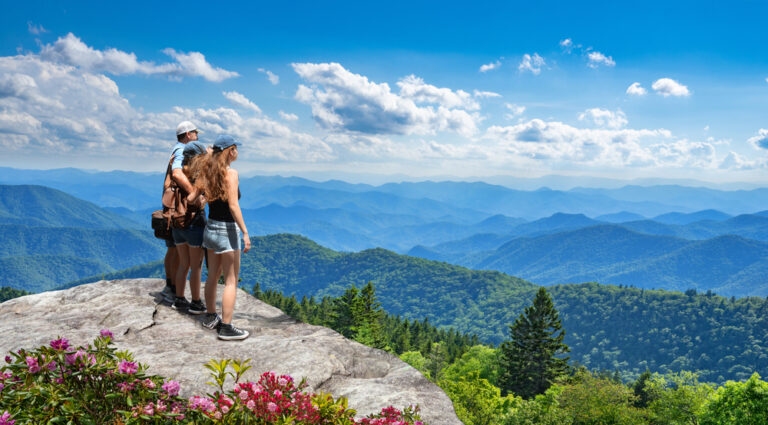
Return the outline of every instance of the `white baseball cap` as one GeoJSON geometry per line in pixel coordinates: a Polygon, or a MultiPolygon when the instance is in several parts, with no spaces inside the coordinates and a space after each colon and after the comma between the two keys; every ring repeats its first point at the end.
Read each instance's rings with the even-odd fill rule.
{"type": "Polygon", "coordinates": [[[192,122],[188,121],[182,121],[182,122],[178,124],[176,131],[177,136],[191,131],[196,131],[200,133],[201,131],[197,129],[197,128],[192,122]]]}

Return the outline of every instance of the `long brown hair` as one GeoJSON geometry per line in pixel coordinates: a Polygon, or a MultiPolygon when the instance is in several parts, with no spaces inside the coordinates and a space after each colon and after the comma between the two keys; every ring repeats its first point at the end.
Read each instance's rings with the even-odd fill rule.
{"type": "Polygon", "coordinates": [[[200,162],[201,168],[196,181],[195,185],[204,191],[209,202],[219,200],[228,201],[226,177],[229,164],[229,152],[232,147],[220,151],[214,150],[214,152],[206,155],[206,160],[200,162]]]}

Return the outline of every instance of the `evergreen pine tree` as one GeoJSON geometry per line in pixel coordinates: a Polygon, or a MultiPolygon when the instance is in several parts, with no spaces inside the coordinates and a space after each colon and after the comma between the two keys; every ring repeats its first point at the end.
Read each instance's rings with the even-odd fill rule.
{"type": "Polygon", "coordinates": [[[383,349],[387,348],[387,343],[386,338],[380,323],[384,315],[381,305],[376,299],[374,285],[369,281],[366,286],[361,290],[353,308],[355,338],[357,341],[370,346],[383,349]]]}
{"type": "Polygon", "coordinates": [[[545,392],[557,377],[566,374],[568,357],[557,357],[571,350],[563,343],[564,335],[558,313],[554,307],[551,298],[542,286],[537,293],[531,306],[527,307],[510,328],[510,339],[502,344],[500,387],[504,393],[512,393],[527,399],[545,392]]]}
{"type": "Polygon", "coordinates": [[[331,316],[330,320],[332,328],[347,338],[353,338],[355,333],[354,329],[355,325],[355,312],[359,290],[353,285],[346,290],[342,296],[332,300],[333,304],[331,316]]]}

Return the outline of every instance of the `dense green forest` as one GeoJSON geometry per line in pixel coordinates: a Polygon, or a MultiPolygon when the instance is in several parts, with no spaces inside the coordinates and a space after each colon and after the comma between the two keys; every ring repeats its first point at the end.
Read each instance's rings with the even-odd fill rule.
{"type": "MultiPolygon", "coordinates": [[[[556,285],[548,288],[566,330],[565,342],[570,346],[572,359],[593,369],[620,370],[626,379],[635,378],[647,368],[654,371],[698,370],[703,380],[719,382],[729,379],[744,379],[754,371],[768,376],[768,302],[762,298],[732,299],[706,293],[661,291],[587,283],[556,285]]],[[[370,281],[375,285],[378,299],[385,311],[408,320],[422,320],[428,317],[430,324],[442,328],[452,327],[461,332],[477,335],[482,342],[496,345],[505,338],[509,326],[532,299],[538,286],[498,272],[476,271],[443,263],[399,255],[382,249],[367,250],[357,253],[341,253],[324,248],[303,237],[283,234],[252,238],[252,251],[243,255],[241,275],[245,287],[249,288],[258,282],[264,290],[271,289],[302,297],[340,296],[350,285],[361,286],[370,281]]],[[[156,262],[154,266],[149,265],[103,276],[108,279],[131,277],[163,276],[162,263],[156,262]]],[[[96,276],[89,281],[99,280],[102,276],[96,276]]]]}
{"type": "Polygon", "coordinates": [[[0,302],[2,302],[18,297],[30,294],[29,292],[5,286],[0,287],[0,302]]]}
{"type": "Polygon", "coordinates": [[[439,330],[425,322],[402,320],[381,310],[372,284],[368,283],[360,291],[354,286],[347,288],[341,296],[333,298],[326,296],[320,302],[304,296],[300,302],[275,290],[262,291],[258,284],[253,288],[254,295],[302,321],[331,327],[346,336],[365,344],[395,353],[441,387],[451,399],[458,417],[467,425],[583,425],[588,424],[639,425],[762,425],[768,421],[768,384],[755,373],[743,382],[729,382],[720,387],[700,382],[697,374],[689,372],[662,374],[646,371],[635,380],[627,383],[621,381],[619,374],[606,371],[590,371],[583,366],[568,367],[556,353],[561,345],[559,337],[554,339],[553,346],[526,345],[526,335],[539,335],[528,341],[537,340],[547,328],[558,332],[557,314],[545,290],[539,289],[535,303],[518,318],[501,350],[482,345],[471,345],[477,339],[451,331],[439,330]],[[554,355],[548,360],[559,366],[551,370],[552,375],[530,394],[523,391],[537,375],[522,380],[520,371],[512,373],[515,359],[524,360],[535,353],[527,351],[521,358],[517,352],[522,347],[532,350],[544,349],[554,355]],[[552,318],[550,322],[534,319],[540,313],[552,318]],[[518,383],[510,388],[504,382],[514,378],[518,383]]]}

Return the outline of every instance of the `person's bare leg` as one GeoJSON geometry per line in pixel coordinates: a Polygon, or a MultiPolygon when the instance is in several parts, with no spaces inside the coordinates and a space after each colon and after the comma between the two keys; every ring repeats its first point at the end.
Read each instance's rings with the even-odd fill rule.
{"type": "Polygon", "coordinates": [[[166,279],[170,279],[171,285],[174,285],[177,270],[176,249],[175,247],[168,247],[164,260],[165,272],[166,279]]]}
{"type": "Polygon", "coordinates": [[[203,249],[199,247],[189,247],[188,251],[189,253],[190,274],[189,281],[192,300],[200,300],[201,278],[202,265],[201,261],[203,254],[203,249]]]}
{"type": "Polygon", "coordinates": [[[216,313],[216,301],[218,280],[221,275],[221,254],[216,254],[211,250],[208,251],[208,263],[209,267],[208,274],[205,286],[205,300],[206,308],[208,313],[216,313]]]}
{"type": "Polygon", "coordinates": [[[240,253],[237,251],[231,251],[222,254],[221,267],[224,275],[225,287],[222,296],[222,324],[231,324],[236,297],[237,281],[235,266],[236,253],[240,253]]]}
{"type": "Polygon", "coordinates": [[[178,264],[175,282],[176,290],[176,296],[180,298],[184,297],[186,286],[186,280],[190,262],[190,254],[189,250],[190,248],[188,244],[177,245],[176,249],[178,254],[178,264]]]}

